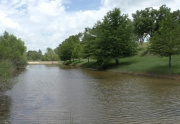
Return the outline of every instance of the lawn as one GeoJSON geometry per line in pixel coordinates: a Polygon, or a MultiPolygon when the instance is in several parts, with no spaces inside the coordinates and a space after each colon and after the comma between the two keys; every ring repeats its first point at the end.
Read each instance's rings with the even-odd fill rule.
{"type": "Polygon", "coordinates": [[[172,66],[173,67],[169,68],[168,63],[168,57],[161,57],[149,55],[147,56],[137,56],[126,58],[121,59],[119,65],[113,68],[115,70],[131,72],[145,73],[158,74],[180,74],[180,56],[173,56],[172,59],[172,66]]]}
{"type": "MultiPolygon", "coordinates": [[[[168,57],[162,57],[150,55],[144,56],[143,56],[138,55],[133,57],[123,58],[119,59],[119,65],[117,65],[116,66],[115,61],[111,61],[111,62],[107,64],[105,69],[108,70],[118,71],[123,72],[134,72],[141,73],[158,74],[162,74],[167,75],[165,74],[172,75],[180,74],[180,56],[172,56],[172,66],[173,67],[169,68],[168,63],[168,57]]],[[[81,61],[77,60],[71,61],[73,62],[66,64],[68,65],[81,67],[92,68],[97,68],[96,61],[92,59],[91,58],[89,64],[87,60],[88,59],[81,59],[81,61]]]]}

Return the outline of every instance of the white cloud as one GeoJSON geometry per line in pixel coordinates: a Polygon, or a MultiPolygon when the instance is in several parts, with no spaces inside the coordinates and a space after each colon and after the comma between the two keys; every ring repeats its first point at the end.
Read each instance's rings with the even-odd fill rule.
{"type": "Polygon", "coordinates": [[[6,17],[8,16],[4,13],[0,11],[0,25],[1,29],[0,31],[1,35],[4,31],[2,30],[9,30],[13,32],[16,30],[18,31],[22,29],[21,28],[20,25],[16,22],[12,20],[10,19],[12,18],[6,17]]]}
{"type": "Polygon", "coordinates": [[[176,11],[180,5],[180,3],[176,0],[168,1],[170,0],[153,0],[149,1],[143,0],[102,0],[99,10],[74,11],[68,12],[66,11],[66,7],[63,5],[72,2],[69,0],[12,0],[8,0],[6,1],[0,1],[0,36],[6,29],[10,33],[12,33],[23,40],[27,46],[28,50],[36,50],[40,49],[45,51],[47,47],[55,48],[64,40],[71,35],[73,35],[83,31],[85,27],[92,27],[97,21],[102,19],[105,14],[110,10],[111,10],[115,7],[119,7],[123,13],[131,15],[131,13],[135,13],[136,10],[145,9],[143,8],[150,7],[159,8],[162,4],[166,4],[166,5],[176,11]]]}
{"type": "Polygon", "coordinates": [[[140,10],[144,9],[148,7],[152,7],[156,9],[157,9],[161,6],[165,4],[168,7],[172,9],[172,11],[174,11],[180,8],[180,4],[179,0],[149,0],[151,1],[143,0],[104,0],[102,1],[104,6],[103,7],[110,9],[114,9],[112,8],[117,7],[121,9],[122,13],[126,14],[130,14],[128,15],[131,16],[131,14],[136,12],[136,10],[140,10]]]}

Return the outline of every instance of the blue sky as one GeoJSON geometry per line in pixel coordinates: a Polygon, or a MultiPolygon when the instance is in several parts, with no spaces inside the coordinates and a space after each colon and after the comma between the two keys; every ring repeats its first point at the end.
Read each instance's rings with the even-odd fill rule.
{"type": "Polygon", "coordinates": [[[179,0],[149,0],[151,1],[143,0],[0,0],[0,35],[2,35],[4,31],[8,31],[11,34],[13,34],[22,39],[27,47],[27,50],[37,50],[41,49],[44,53],[47,47],[55,48],[62,42],[71,35],[79,34],[79,32],[83,32],[86,27],[92,27],[97,21],[102,19],[106,13],[116,7],[120,8],[123,14],[128,14],[131,19],[131,14],[136,12],[136,10],[140,10],[148,7],[152,7],[158,9],[161,5],[165,4],[173,10],[180,9],[180,4],[179,0]]]}
{"type": "Polygon", "coordinates": [[[98,10],[100,8],[101,4],[101,0],[72,0],[70,1],[68,2],[70,3],[63,4],[67,7],[66,10],[69,11],[78,11],[93,10],[98,10]]]}

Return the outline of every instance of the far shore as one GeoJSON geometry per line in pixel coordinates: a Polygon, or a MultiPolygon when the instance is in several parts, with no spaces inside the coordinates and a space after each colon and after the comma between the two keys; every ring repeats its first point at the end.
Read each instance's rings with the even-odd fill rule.
{"type": "Polygon", "coordinates": [[[28,64],[31,65],[38,65],[43,64],[41,65],[46,64],[44,65],[51,64],[59,64],[59,61],[28,61],[28,64]]]}

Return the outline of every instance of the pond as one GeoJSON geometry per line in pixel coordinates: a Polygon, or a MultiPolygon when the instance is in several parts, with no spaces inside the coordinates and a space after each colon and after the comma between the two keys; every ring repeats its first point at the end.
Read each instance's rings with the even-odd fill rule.
{"type": "Polygon", "coordinates": [[[0,123],[19,124],[91,124],[119,124],[150,123],[154,124],[165,123],[180,123],[180,81],[162,79],[128,75],[111,72],[77,68],[63,67],[55,65],[28,65],[24,71],[16,77],[16,83],[11,90],[9,90],[2,95],[0,95],[0,123]]]}

